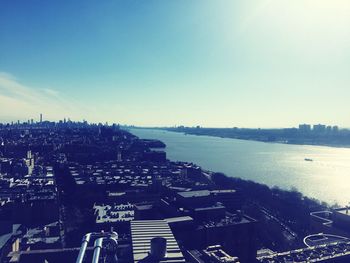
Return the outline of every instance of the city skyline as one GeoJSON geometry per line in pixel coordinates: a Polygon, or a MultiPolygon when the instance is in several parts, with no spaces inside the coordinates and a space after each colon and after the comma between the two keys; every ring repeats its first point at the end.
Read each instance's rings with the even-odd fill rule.
{"type": "Polygon", "coordinates": [[[213,127],[259,127],[263,128],[294,127],[302,123],[336,125],[350,128],[350,119],[348,113],[350,52],[348,48],[350,40],[350,3],[346,1],[286,1],[263,0],[259,1],[146,1],[108,1],[97,4],[90,1],[67,1],[40,3],[36,1],[0,1],[0,14],[0,122],[7,122],[37,118],[41,112],[47,120],[71,119],[145,126],[172,126],[177,125],[213,127]]]}
{"type": "Polygon", "coordinates": [[[236,127],[238,126],[230,127],[213,127],[196,125],[188,126],[181,125],[167,126],[139,126],[131,124],[123,124],[116,122],[92,122],[86,119],[78,120],[71,119],[70,117],[65,117],[61,119],[54,120],[50,119],[45,119],[43,113],[40,113],[39,116],[32,117],[26,120],[11,120],[7,122],[1,122],[0,120],[0,125],[33,125],[49,123],[51,124],[70,123],[82,123],[95,125],[112,126],[119,125],[124,127],[147,128],[209,128],[214,128],[225,129],[229,128],[236,129],[272,129],[297,129],[304,132],[315,131],[316,129],[320,129],[325,132],[326,131],[333,131],[337,132],[341,129],[344,130],[348,130],[348,127],[340,127],[337,125],[331,125],[319,123],[312,123],[314,124],[306,123],[302,123],[295,125],[292,127],[236,127]]]}

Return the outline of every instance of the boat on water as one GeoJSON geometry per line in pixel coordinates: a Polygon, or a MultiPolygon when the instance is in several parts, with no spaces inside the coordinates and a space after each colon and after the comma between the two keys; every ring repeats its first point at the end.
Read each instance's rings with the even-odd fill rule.
{"type": "Polygon", "coordinates": [[[314,160],[310,158],[306,158],[303,160],[308,161],[312,161],[314,160]]]}

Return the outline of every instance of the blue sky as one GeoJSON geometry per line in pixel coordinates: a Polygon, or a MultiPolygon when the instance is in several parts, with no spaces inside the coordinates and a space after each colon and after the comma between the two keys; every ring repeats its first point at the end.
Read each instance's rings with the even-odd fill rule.
{"type": "Polygon", "coordinates": [[[350,0],[251,0],[231,1],[211,0],[144,1],[140,0],[70,1],[0,0],[0,121],[36,119],[41,111],[47,119],[55,120],[67,117],[77,120],[84,119],[95,122],[112,122],[147,126],[174,125],[195,125],[225,127],[278,127],[295,126],[299,123],[324,123],[350,127],[349,97],[350,91],[350,0]]]}

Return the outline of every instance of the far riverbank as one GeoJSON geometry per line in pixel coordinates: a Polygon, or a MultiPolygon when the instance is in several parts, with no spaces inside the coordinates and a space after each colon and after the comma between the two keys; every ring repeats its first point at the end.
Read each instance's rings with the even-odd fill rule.
{"type": "Polygon", "coordinates": [[[208,136],[233,139],[255,141],[269,143],[289,144],[296,145],[301,145],[320,146],[340,148],[350,148],[350,132],[346,130],[341,131],[337,133],[313,134],[301,134],[297,133],[297,129],[292,128],[290,129],[253,129],[219,128],[191,128],[186,127],[182,128],[155,128],[158,129],[182,133],[186,135],[208,136]]]}

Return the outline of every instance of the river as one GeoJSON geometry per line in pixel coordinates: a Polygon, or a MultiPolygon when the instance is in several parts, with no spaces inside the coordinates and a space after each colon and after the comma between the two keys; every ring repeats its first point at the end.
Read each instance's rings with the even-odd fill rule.
{"type": "Polygon", "coordinates": [[[224,173],[228,176],[246,179],[272,186],[277,186],[284,189],[290,189],[294,187],[305,195],[332,204],[347,205],[350,201],[350,148],[337,148],[321,146],[293,145],[270,143],[205,136],[187,135],[180,133],[160,130],[142,129],[130,129],[130,132],[143,139],[159,139],[166,144],[167,158],[174,161],[182,161],[193,162],[199,165],[204,169],[224,173]],[[305,157],[314,160],[305,162],[305,157]]]}

